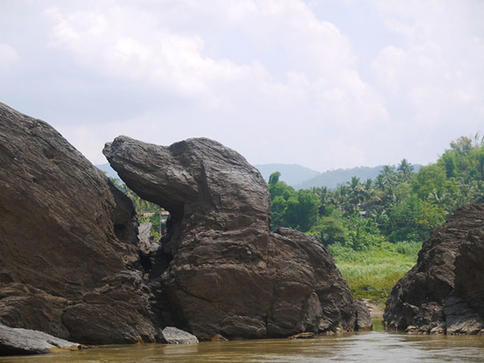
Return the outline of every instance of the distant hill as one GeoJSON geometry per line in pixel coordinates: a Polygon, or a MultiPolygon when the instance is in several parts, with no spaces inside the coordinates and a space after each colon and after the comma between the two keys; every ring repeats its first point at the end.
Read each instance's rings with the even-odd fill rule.
{"type": "Polygon", "coordinates": [[[325,186],[329,188],[335,188],[339,185],[343,184],[350,180],[353,176],[358,177],[362,181],[375,178],[383,168],[383,166],[378,166],[374,167],[358,167],[346,169],[339,169],[326,171],[315,176],[300,183],[295,186],[296,189],[305,189],[313,187],[320,187],[325,186]]]}
{"type": "Polygon", "coordinates": [[[279,171],[281,174],[280,180],[284,182],[289,185],[294,186],[314,177],[320,174],[319,172],[305,167],[300,165],[294,164],[265,164],[261,165],[254,165],[260,172],[265,180],[267,181],[272,173],[279,171]]]}
{"type": "MultiPolygon", "coordinates": [[[[369,167],[358,167],[346,169],[337,169],[324,172],[294,186],[297,189],[305,189],[313,187],[320,187],[325,186],[332,189],[337,187],[351,180],[352,177],[358,177],[362,183],[367,180],[376,178],[383,168],[382,164],[381,166],[369,167]]],[[[414,170],[416,172],[420,169],[421,165],[413,164],[414,170]]]]}
{"type": "Polygon", "coordinates": [[[118,175],[115,170],[111,168],[110,164],[106,163],[108,164],[96,165],[95,165],[97,168],[106,173],[107,176],[113,178],[120,179],[118,175]]]}
{"type": "MultiPolygon", "coordinates": [[[[368,167],[358,167],[346,169],[340,169],[332,170],[321,173],[303,166],[296,164],[264,164],[255,166],[260,172],[267,182],[272,173],[279,171],[281,174],[280,180],[284,181],[287,184],[292,186],[296,189],[307,189],[313,187],[318,187],[325,186],[329,188],[334,188],[351,180],[353,176],[358,177],[362,183],[368,179],[374,179],[380,172],[384,166],[368,167]]],[[[117,173],[111,168],[109,164],[95,165],[98,168],[106,173],[108,177],[120,179],[117,173]]],[[[421,165],[413,165],[415,173],[420,169],[421,165]]]]}
{"type": "MultiPolygon", "coordinates": [[[[281,180],[292,186],[305,181],[319,174],[319,172],[310,169],[296,164],[265,164],[263,165],[257,165],[255,166],[261,173],[264,179],[268,181],[269,177],[272,173],[277,171],[281,172],[281,180]]],[[[115,178],[120,179],[116,171],[111,168],[110,164],[106,163],[108,164],[96,165],[97,168],[106,173],[107,176],[115,178]]]]}

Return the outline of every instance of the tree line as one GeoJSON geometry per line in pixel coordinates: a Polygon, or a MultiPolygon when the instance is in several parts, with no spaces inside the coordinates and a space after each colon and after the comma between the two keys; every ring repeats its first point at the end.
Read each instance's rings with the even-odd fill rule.
{"type": "Polygon", "coordinates": [[[445,221],[446,216],[462,205],[474,202],[484,202],[484,138],[476,134],[474,138],[462,137],[452,142],[435,163],[422,167],[417,173],[407,160],[403,159],[398,166],[385,166],[376,178],[363,181],[356,177],[334,189],[324,187],[296,190],[279,180],[281,174],[277,171],[271,175],[268,183],[271,199],[272,228],[289,227],[315,235],[326,245],[335,244],[359,250],[384,241],[396,242],[413,241],[422,241],[427,238],[430,232],[445,221]]]}

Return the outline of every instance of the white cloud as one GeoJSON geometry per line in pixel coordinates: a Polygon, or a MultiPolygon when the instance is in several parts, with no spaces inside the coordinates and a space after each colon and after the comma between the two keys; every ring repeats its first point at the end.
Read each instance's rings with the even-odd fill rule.
{"type": "Polygon", "coordinates": [[[46,12],[55,22],[52,45],[66,49],[72,52],[81,64],[111,76],[144,82],[188,96],[198,96],[215,97],[209,88],[212,82],[236,81],[258,71],[257,65],[239,66],[225,59],[216,61],[202,55],[204,44],[202,38],[194,34],[178,34],[170,30],[157,26],[154,16],[149,13],[126,7],[105,8],[102,13],[83,11],[77,11],[66,15],[56,8],[50,9],[46,12]]]}
{"type": "Polygon", "coordinates": [[[0,13],[0,44],[9,44],[0,49],[0,63],[9,65],[0,82],[0,92],[11,105],[50,122],[94,162],[104,162],[101,152],[104,143],[120,133],[163,145],[188,137],[204,136],[213,138],[236,149],[254,163],[275,162],[299,163],[318,169],[396,163],[403,157],[422,163],[433,161],[452,139],[484,129],[484,2],[477,0],[402,1],[376,0],[361,2],[278,0],[140,0],[136,1],[114,0],[46,0],[42,2],[21,0],[9,3],[0,13]]]}
{"type": "Polygon", "coordinates": [[[390,45],[382,50],[371,65],[382,93],[389,92],[388,103],[399,103],[401,108],[407,110],[405,117],[410,120],[414,120],[415,124],[442,124],[460,112],[463,116],[471,110],[480,113],[484,99],[484,43],[482,21],[484,13],[484,2],[430,1],[389,2],[377,2],[382,15],[386,20],[387,27],[402,36],[405,41],[401,47],[390,45]]]}
{"type": "Polygon", "coordinates": [[[17,61],[18,61],[19,57],[16,51],[11,45],[4,43],[0,43],[0,71],[5,70],[7,69],[17,61]]]}
{"type": "Polygon", "coordinates": [[[227,2],[213,1],[211,6],[201,6],[196,2],[176,2],[171,11],[153,13],[126,6],[111,6],[102,10],[64,12],[58,8],[49,9],[47,13],[53,21],[52,45],[72,52],[78,62],[101,73],[150,83],[188,97],[223,97],[225,88],[243,88],[237,83],[248,84],[263,95],[268,92],[292,93],[294,77],[306,80],[297,84],[295,93],[299,93],[301,88],[322,100],[335,101],[365,98],[365,102],[378,103],[369,86],[364,84],[356,71],[355,57],[350,48],[349,43],[333,24],[318,20],[303,3],[298,1],[233,2],[227,7],[227,2]],[[242,48],[250,44],[255,49],[254,60],[247,62],[239,62],[228,57],[216,57],[207,55],[207,48],[217,48],[216,42],[221,40],[219,33],[238,31],[238,37],[232,41],[240,40],[242,48]],[[212,31],[182,30],[200,18],[211,23],[212,31]],[[175,25],[172,18],[186,20],[186,25],[179,20],[175,25]],[[276,71],[281,62],[283,70],[282,75],[276,71]]]}
{"type": "MultiPolygon", "coordinates": [[[[141,137],[139,130],[152,129],[148,136],[153,142],[174,141],[159,130],[169,130],[170,135],[213,137],[236,148],[256,162],[260,155],[276,144],[291,143],[293,148],[310,150],[313,144],[320,144],[322,135],[329,135],[337,128],[338,148],[355,149],[354,141],[371,125],[380,125],[388,116],[382,98],[358,75],[356,58],[348,40],[333,23],[319,20],[303,1],[213,1],[209,2],[179,1],[160,4],[150,2],[142,9],[134,7],[131,3],[101,2],[92,10],[52,7],[45,13],[52,22],[51,47],[69,52],[81,66],[114,79],[125,79],[148,85],[156,90],[179,97],[184,105],[175,114],[164,110],[137,117],[136,121],[115,119],[103,125],[89,127],[102,138],[125,131],[129,123],[137,125],[129,130],[131,135],[141,137]],[[175,123],[168,126],[163,121],[174,119],[175,123]]],[[[297,161],[321,169],[321,153],[317,153],[303,161],[295,159],[291,148],[283,147],[279,152],[280,160],[297,161]]],[[[345,164],[330,157],[325,164],[335,167],[345,164]]],[[[68,132],[77,140],[85,137],[81,130],[76,138],[73,127],[68,132]]],[[[348,160],[345,165],[350,165],[356,160],[348,160]]]]}

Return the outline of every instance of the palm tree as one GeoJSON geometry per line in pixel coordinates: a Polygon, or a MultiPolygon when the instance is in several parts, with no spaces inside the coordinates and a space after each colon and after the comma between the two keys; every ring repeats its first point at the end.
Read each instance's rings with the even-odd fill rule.
{"type": "Polygon", "coordinates": [[[406,159],[402,159],[397,169],[399,172],[402,181],[408,181],[412,178],[414,168],[406,159]]]}

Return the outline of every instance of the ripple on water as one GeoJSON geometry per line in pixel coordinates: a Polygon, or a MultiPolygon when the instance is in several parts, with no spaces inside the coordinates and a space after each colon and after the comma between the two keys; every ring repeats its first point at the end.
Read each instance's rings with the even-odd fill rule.
{"type": "Polygon", "coordinates": [[[224,362],[323,362],[331,361],[342,362],[419,362],[468,361],[479,362],[484,361],[484,336],[413,336],[383,332],[370,332],[336,337],[325,337],[303,340],[252,340],[221,342],[204,342],[197,345],[158,345],[154,344],[119,346],[107,346],[76,352],[42,356],[0,357],[0,362],[56,363],[65,362],[107,363],[116,362],[191,362],[195,363],[224,362]]]}

